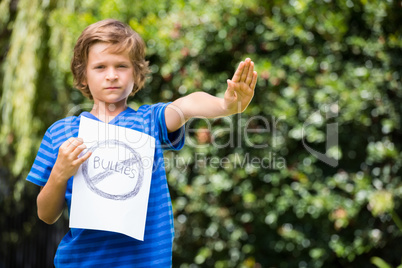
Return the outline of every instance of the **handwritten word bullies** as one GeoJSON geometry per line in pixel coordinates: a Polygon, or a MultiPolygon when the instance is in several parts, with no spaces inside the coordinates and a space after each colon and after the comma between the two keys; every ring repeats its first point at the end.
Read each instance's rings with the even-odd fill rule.
{"type": "Polygon", "coordinates": [[[114,171],[114,173],[124,174],[130,178],[134,179],[138,174],[138,169],[136,168],[132,168],[133,163],[129,163],[130,159],[123,161],[113,161],[102,159],[98,156],[95,156],[94,159],[93,164],[93,168],[96,170],[101,168],[104,171],[114,171]]]}
{"type": "Polygon", "coordinates": [[[114,200],[124,200],[136,196],[141,189],[144,175],[144,168],[141,157],[135,150],[123,142],[116,140],[106,140],[98,143],[89,148],[88,151],[90,151],[94,154],[89,158],[93,160],[93,165],[91,161],[85,161],[82,165],[82,172],[86,183],[90,190],[102,197],[114,200]],[[112,175],[117,175],[132,180],[133,184],[116,193],[108,188],[102,187],[99,183],[115,176],[112,175]],[[112,157],[118,158],[120,151],[125,153],[126,157],[128,155],[130,157],[123,161],[107,160],[106,159],[112,157]],[[110,148],[110,151],[103,151],[103,148],[110,148]]]}

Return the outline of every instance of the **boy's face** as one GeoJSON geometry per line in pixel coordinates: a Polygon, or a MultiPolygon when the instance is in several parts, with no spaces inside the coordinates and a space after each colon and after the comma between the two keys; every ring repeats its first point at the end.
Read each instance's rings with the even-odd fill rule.
{"type": "Polygon", "coordinates": [[[94,104],[99,104],[100,101],[109,104],[114,104],[117,106],[126,104],[127,98],[133,89],[134,83],[133,66],[129,58],[129,55],[127,51],[116,54],[109,53],[107,49],[110,45],[110,44],[99,42],[101,43],[96,43],[89,48],[88,60],[86,70],[86,82],[93,97],[94,104]]]}

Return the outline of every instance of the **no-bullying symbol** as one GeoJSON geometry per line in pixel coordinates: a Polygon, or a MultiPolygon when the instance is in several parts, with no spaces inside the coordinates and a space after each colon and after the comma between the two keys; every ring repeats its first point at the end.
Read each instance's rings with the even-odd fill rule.
{"type": "Polygon", "coordinates": [[[93,153],[90,158],[82,164],[82,172],[86,183],[90,190],[100,196],[108,199],[117,200],[124,200],[136,196],[140,190],[143,182],[144,170],[143,163],[140,155],[132,148],[123,142],[116,140],[107,140],[98,143],[87,149],[93,153]]]}

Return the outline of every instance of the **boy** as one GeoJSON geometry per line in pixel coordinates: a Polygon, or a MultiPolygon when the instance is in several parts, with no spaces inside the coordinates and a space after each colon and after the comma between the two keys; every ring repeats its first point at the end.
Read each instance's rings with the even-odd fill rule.
{"type": "MultiPolygon", "coordinates": [[[[184,145],[184,122],[193,117],[221,117],[244,111],[253,97],[257,74],[253,69],[254,65],[249,58],[241,62],[232,79],[227,81],[228,86],[223,99],[200,92],[192,93],[169,104],[163,103],[141,106],[136,112],[127,106],[127,98],[140,90],[144,84],[148,70],[148,64],[145,60],[145,46],[141,37],[128,26],[116,20],[107,19],[88,26],[82,33],[75,46],[71,67],[74,77],[75,86],[94,102],[91,112],[84,112],[77,116],[70,117],[57,121],[46,132],[27,180],[42,187],[37,199],[38,217],[48,224],[53,224],[60,217],[65,201],[70,211],[72,190],[72,179],[81,164],[91,156],[91,152],[80,154],[86,149],[82,139],[77,137],[80,120],[82,116],[143,132],[154,137],[156,141],[154,162],[163,159],[163,148],[178,150],[184,145]]],[[[163,165],[156,165],[153,170],[148,205],[144,241],[139,241],[124,235],[112,232],[71,228],[60,243],[54,261],[55,267],[89,267],[100,265],[108,267],[171,267],[172,245],[174,235],[171,202],[165,172],[163,165]]]]}

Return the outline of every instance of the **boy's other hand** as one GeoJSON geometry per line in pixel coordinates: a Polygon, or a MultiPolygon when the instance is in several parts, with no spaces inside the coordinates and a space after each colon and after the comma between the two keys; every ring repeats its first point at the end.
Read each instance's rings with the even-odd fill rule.
{"type": "Polygon", "coordinates": [[[83,156],[79,157],[82,152],[86,149],[86,146],[81,138],[70,138],[60,146],[57,159],[53,169],[56,173],[58,178],[61,178],[65,183],[70,177],[75,175],[80,165],[86,161],[91,155],[91,152],[86,152],[83,156]]]}
{"type": "Polygon", "coordinates": [[[232,79],[227,81],[228,86],[224,96],[224,108],[228,110],[231,114],[243,112],[247,107],[251,101],[254,95],[254,90],[256,85],[257,79],[257,72],[254,71],[254,64],[249,57],[244,62],[242,61],[239,65],[232,79]]]}

